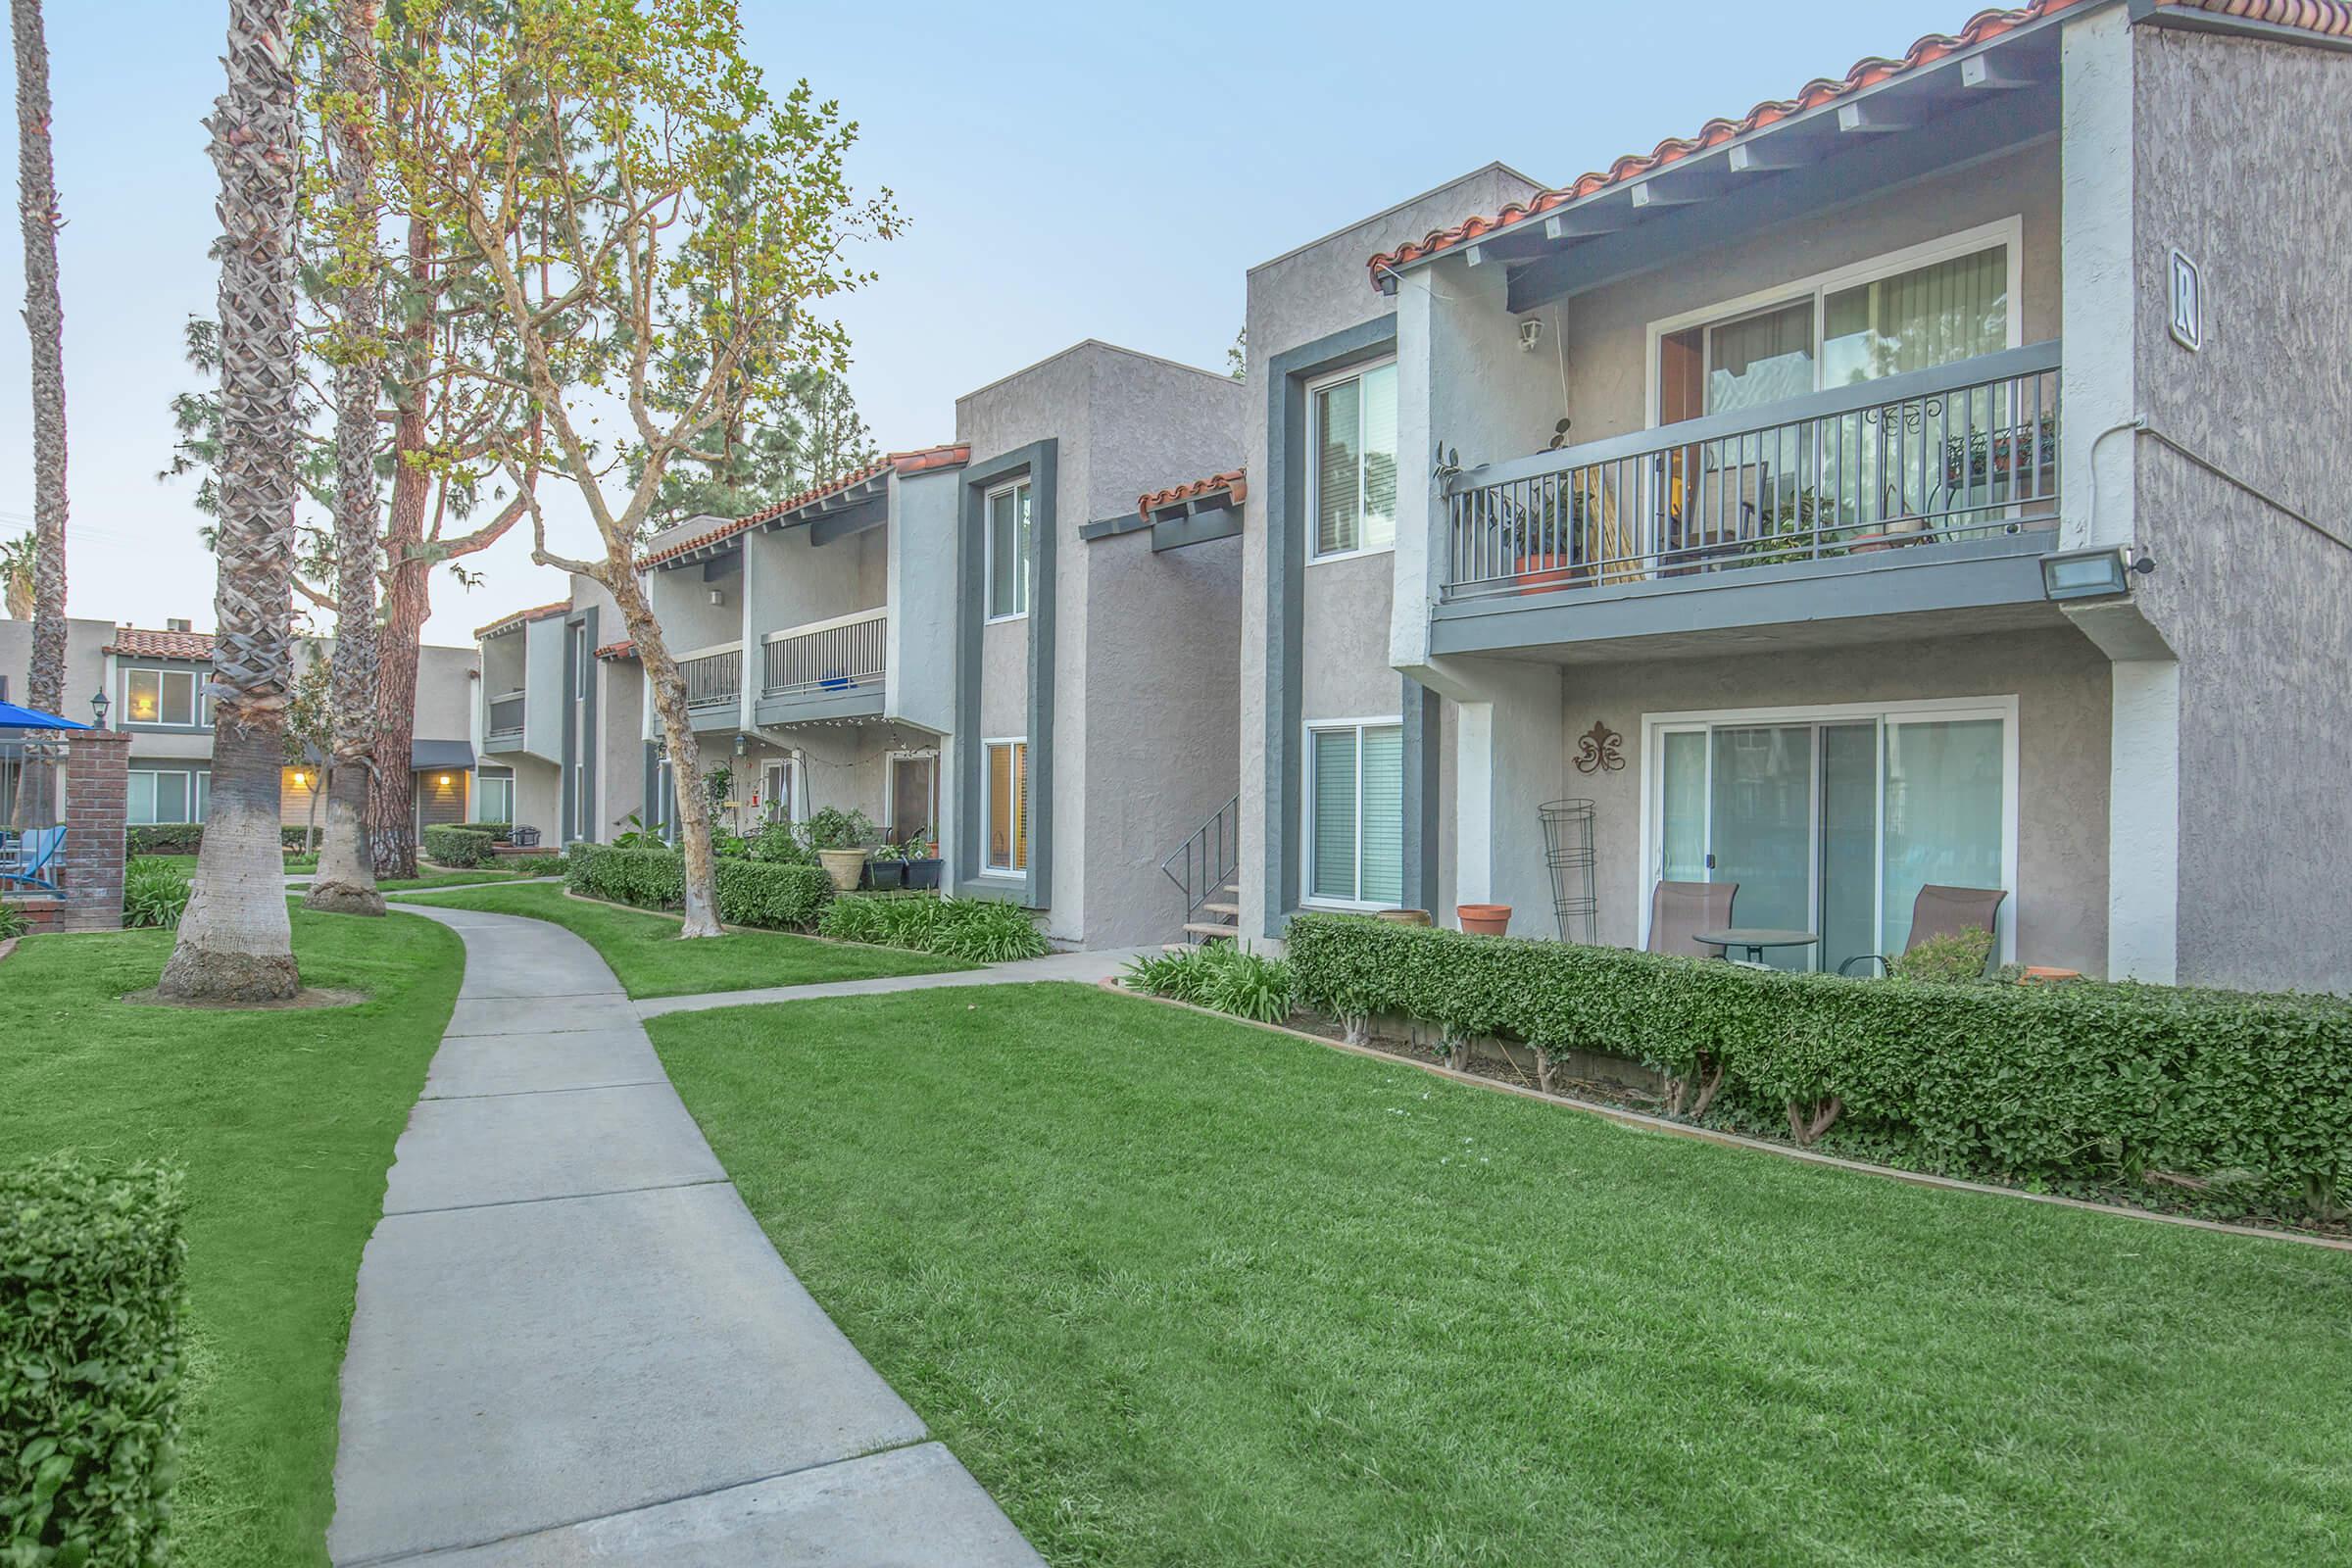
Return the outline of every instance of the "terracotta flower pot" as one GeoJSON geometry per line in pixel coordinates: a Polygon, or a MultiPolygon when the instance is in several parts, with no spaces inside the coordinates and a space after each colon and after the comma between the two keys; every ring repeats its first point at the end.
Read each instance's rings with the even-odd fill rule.
{"type": "Polygon", "coordinates": [[[1434,924],[1429,910],[1410,908],[1393,908],[1376,911],[1376,918],[1385,922],[1413,927],[1429,927],[1434,924]]]}
{"type": "Polygon", "coordinates": [[[1506,934],[1512,911],[1512,906],[1488,904],[1473,904],[1457,906],[1457,916],[1460,928],[1466,934],[1488,936],[1500,936],[1506,934]]]}
{"type": "Polygon", "coordinates": [[[858,887],[866,859],[866,852],[861,849],[822,850],[817,852],[819,860],[837,892],[850,892],[858,887]]]}

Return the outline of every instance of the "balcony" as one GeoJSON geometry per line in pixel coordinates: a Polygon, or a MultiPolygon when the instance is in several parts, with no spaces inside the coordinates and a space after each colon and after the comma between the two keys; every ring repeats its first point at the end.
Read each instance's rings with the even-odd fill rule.
{"type": "Polygon", "coordinates": [[[1753,409],[1705,417],[1449,474],[1445,481],[1444,583],[1433,626],[1433,652],[1459,652],[1936,608],[1957,610],[2041,598],[2036,558],[2052,546],[2057,514],[2059,345],[2044,343],[1753,409]]]}
{"type": "Polygon", "coordinates": [[[506,752],[518,750],[522,747],[527,694],[521,690],[515,690],[488,700],[485,710],[484,748],[485,752],[506,752]]]}
{"type": "Polygon", "coordinates": [[[877,716],[882,712],[887,671],[888,612],[876,609],[769,633],[763,642],[763,681],[758,710],[761,724],[818,717],[877,716]]]}
{"type": "Polygon", "coordinates": [[[711,650],[703,650],[678,661],[693,725],[698,730],[734,728],[738,717],[742,684],[742,651],[739,645],[711,650]]]}

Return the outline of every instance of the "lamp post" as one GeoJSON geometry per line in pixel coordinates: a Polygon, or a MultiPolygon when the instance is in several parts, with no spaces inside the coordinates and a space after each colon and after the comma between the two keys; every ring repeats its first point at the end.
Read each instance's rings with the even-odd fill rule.
{"type": "Polygon", "coordinates": [[[90,706],[94,718],[94,727],[103,732],[107,727],[107,714],[111,705],[103,686],[90,698],[90,706]]]}

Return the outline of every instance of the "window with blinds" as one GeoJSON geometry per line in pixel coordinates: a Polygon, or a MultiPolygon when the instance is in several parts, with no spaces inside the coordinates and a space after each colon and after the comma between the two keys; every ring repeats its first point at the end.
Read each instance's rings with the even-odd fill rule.
{"type": "Polygon", "coordinates": [[[987,524],[986,535],[989,619],[1004,619],[1025,614],[1029,608],[1032,546],[1031,488],[1026,480],[990,493],[986,498],[987,524]]]}
{"type": "Polygon", "coordinates": [[[1314,555],[1317,559],[1394,547],[1397,487],[1396,365],[1389,363],[1315,386],[1310,394],[1314,456],[1309,474],[1309,511],[1315,521],[1314,555]]]}
{"type": "Polygon", "coordinates": [[[987,769],[986,799],[987,842],[985,869],[1002,873],[1025,871],[1028,859],[1025,741],[989,742],[986,746],[987,769]]]}
{"type": "Polygon", "coordinates": [[[1402,903],[1403,799],[1401,726],[1394,722],[1312,728],[1308,748],[1307,898],[1313,901],[1387,907],[1402,903]]]}

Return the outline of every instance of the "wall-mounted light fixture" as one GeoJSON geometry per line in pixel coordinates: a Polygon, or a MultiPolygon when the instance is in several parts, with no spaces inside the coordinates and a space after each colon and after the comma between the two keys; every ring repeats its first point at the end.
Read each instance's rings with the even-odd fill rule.
{"type": "Polygon", "coordinates": [[[2151,557],[2134,558],[2130,547],[2120,546],[2046,555],[2039,561],[2046,598],[2052,602],[2120,595],[2130,592],[2132,575],[2152,572],[2156,564],[2151,557]]]}
{"type": "Polygon", "coordinates": [[[1544,322],[1539,316],[1519,321],[1518,330],[1519,346],[1523,352],[1533,352],[1539,347],[1542,339],[1544,322]]]}
{"type": "Polygon", "coordinates": [[[708,591],[708,603],[712,606],[722,606],[725,602],[724,589],[713,587],[708,591]]]}

